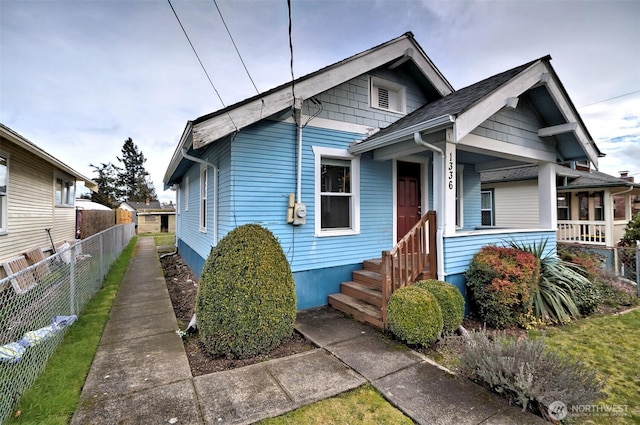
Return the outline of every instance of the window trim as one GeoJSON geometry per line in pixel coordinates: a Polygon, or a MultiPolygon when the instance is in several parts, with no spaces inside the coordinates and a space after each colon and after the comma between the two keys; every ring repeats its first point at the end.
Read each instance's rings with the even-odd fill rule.
{"type": "Polygon", "coordinates": [[[75,207],[75,203],[76,183],[75,179],[71,178],[67,175],[62,173],[55,173],[53,184],[54,192],[53,194],[55,207],[60,208],[71,208],[75,207]],[[58,182],[59,180],[62,184],[60,195],[61,197],[60,202],[58,202],[57,197],[58,182]],[[66,185],[67,192],[66,199],[63,199],[64,189],[66,185]],[[66,200],[68,202],[63,202],[66,200]]]}
{"type": "Polygon", "coordinates": [[[369,92],[369,104],[371,108],[388,112],[402,114],[406,114],[407,107],[406,106],[406,88],[401,84],[373,76],[370,77],[369,92]],[[377,92],[376,88],[383,88],[391,92],[398,93],[400,109],[396,109],[391,107],[387,108],[379,106],[377,99],[379,98],[375,95],[377,92]]]}
{"type": "Polygon", "coordinates": [[[481,215],[481,226],[487,226],[491,227],[495,226],[495,191],[493,187],[488,189],[481,189],[481,203],[480,207],[481,215]],[[482,205],[482,195],[485,193],[490,194],[491,200],[491,204],[489,209],[483,208],[482,205]],[[482,223],[482,213],[489,210],[490,214],[490,224],[486,224],[482,223]]]}
{"type": "Polygon", "coordinates": [[[10,155],[0,150],[0,156],[4,158],[6,163],[6,187],[5,191],[0,196],[0,235],[8,234],[9,231],[8,226],[8,204],[10,188],[9,187],[10,165],[10,155]]]}
{"type": "Polygon", "coordinates": [[[209,208],[208,201],[208,173],[207,166],[201,163],[200,169],[200,173],[199,184],[200,188],[199,207],[199,230],[203,233],[207,233],[208,209],[209,208]]]}
{"type": "Polygon", "coordinates": [[[326,237],[352,235],[356,235],[360,233],[360,157],[352,155],[345,149],[341,149],[313,146],[314,158],[315,187],[314,192],[314,200],[315,206],[314,210],[315,232],[315,237],[326,237]],[[350,209],[351,229],[338,229],[324,230],[321,226],[322,209],[321,202],[321,166],[322,158],[327,158],[345,160],[351,161],[351,198],[350,209]]]}
{"type": "Polygon", "coordinates": [[[189,211],[189,175],[185,176],[185,180],[184,199],[184,210],[185,212],[189,211]]]}
{"type": "Polygon", "coordinates": [[[464,190],[463,186],[464,176],[464,164],[457,164],[456,167],[456,229],[460,229],[464,228],[464,190]]]}
{"type": "Polygon", "coordinates": [[[567,217],[566,219],[562,219],[558,218],[558,220],[564,221],[568,221],[571,220],[572,214],[571,215],[572,192],[571,192],[561,191],[563,192],[558,192],[556,196],[556,210],[557,217],[561,217],[559,213],[561,208],[566,209],[567,213],[567,217]],[[558,203],[558,198],[563,195],[566,199],[566,206],[560,206],[558,203]]]}

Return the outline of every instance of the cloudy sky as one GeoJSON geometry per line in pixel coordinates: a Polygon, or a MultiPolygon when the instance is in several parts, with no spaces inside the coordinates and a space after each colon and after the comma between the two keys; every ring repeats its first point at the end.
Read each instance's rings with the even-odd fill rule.
{"type": "MultiPolygon", "coordinates": [[[[187,121],[222,107],[166,0],[88,0],[60,1],[0,0],[0,121],[89,178],[96,176],[89,164],[116,163],[125,138],[131,137],[148,159],[145,164],[161,200],[174,199],[172,191],[163,191],[162,177],[187,121]]],[[[296,78],[410,31],[446,78],[457,89],[549,53],[554,67],[605,158],[601,159],[600,170],[615,175],[622,169],[640,177],[640,1],[483,1],[471,2],[415,0],[292,0],[294,70],[296,78]]],[[[215,0],[259,91],[265,91],[290,80],[287,1],[283,0],[215,0]]],[[[221,20],[213,0],[171,1],[225,105],[256,95],[221,20]]]]}

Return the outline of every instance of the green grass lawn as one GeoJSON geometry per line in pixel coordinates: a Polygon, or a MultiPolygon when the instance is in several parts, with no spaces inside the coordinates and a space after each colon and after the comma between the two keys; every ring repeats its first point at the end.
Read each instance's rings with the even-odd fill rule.
{"type": "Polygon", "coordinates": [[[151,233],[147,234],[139,235],[143,237],[150,236],[154,237],[154,242],[156,246],[173,246],[175,243],[175,233],[151,233]]]}
{"type": "Polygon", "coordinates": [[[62,425],[68,424],[80,398],[81,391],[93,360],[119,286],[133,253],[137,238],[134,237],[117,260],[113,264],[102,287],[88,304],[76,322],[70,327],[61,344],[49,360],[44,371],[29,390],[23,395],[16,410],[20,416],[8,418],[7,424],[35,424],[62,425]]]}
{"type": "Polygon", "coordinates": [[[261,421],[260,425],[290,425],[320,424],[324,425],[361,424],[381,424],[400,425],[405,424],[410,425],[414,422],[389,403],[370,385],[366,385],[338,395],[303,407],[282,416],[261,421]]]}
{"type": "MultiPolygon", "coordinates": [[[[616,316],[597,317],[580,320],[567,326],[550,328],[546,332],[545,341],[548,347],[558,353],[568,355],[583,362],[599,371],[599,375],[605,382],[606,398],[597,403],[602,407],[617,406],[624,410],[622,418],[609,415],[580,417],[577,423],[612,424],[640,424],[640,308],[631,312],[616,316]]],[[[540,332],[533,332],[535,337],[540,332]]]]}

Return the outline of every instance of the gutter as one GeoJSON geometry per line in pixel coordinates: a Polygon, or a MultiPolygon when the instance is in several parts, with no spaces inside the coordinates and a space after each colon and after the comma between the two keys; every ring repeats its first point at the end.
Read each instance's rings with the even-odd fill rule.
{"type": "MultiPolygon", "coordinates": [[[[434,202],[438,211],[436,216],[437,218],[436,244],[437,254],[437,270],[438,280],[444,281],[444,231],[445,227],[444,214],[444,183],[441,179],[444,174],[445,164],[445,156],[443,150],[431,144],[424,141],[420,132],[416,131],[413,135],[415,143],[426,148],[434,153],[434,176],[438,175],[440,191],[434,191],[435,196],[437,193],[437,198],[434,202]],[[440,156],[439,166],[441,168],[440,172],[435,171],[436,163],[436,154],[440,156]]],[[[434,185],[436,182],[434,177],[434,185]]]]}
{"type": "Polygon", "coordinates": [[[356,155],[385,146],[392,142],[405,138],[413,136],[416,132],[424,132],[431,133],[451,126],[451,123],[455,123],[455,116],[450,114],[446,114],[441,116],[425,121],[419,123],[368,141],[361,142],[349,148],[349,152],[354,155],[356,155]]]}
{"type": "Polygon", "coordinates": [[[187,154],[187,149],[183,147],[182,147],[180,152],[183,158],[198,163],[209,166],[213,168],[217,169],[217,166],[213,163],[202,159],[197,157],[192,156],[187,154]]]}

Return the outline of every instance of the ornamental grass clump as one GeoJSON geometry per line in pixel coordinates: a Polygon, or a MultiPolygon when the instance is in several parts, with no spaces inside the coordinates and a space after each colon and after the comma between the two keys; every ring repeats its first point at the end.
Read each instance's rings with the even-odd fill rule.
{"type": "Polygon", "coordinates": [[[419,281],[413,285],[427,290],[436,298],[441,308],[443,319],[443,334],[448,335],[453,334],[462,324],[464,317],[464,308],[465,302],[463,297],[457,287],[447,282],[431,279],[427,280],[419,281]]]}
{"type": "Polygon", "coordinates": [[[425,289],[414,286],[400,287],[390,296],[387,306],[387,323],[390,331],[400,340],[410,345],[428,346],[434,343],[440,338],[443,328],[443,317],[441,308],[435,296],[425,289]]]}
{"type": "Polygon", "coordinates": [[[526,325],[531,318],[531,298],[537,290],[540,274],[540,262],[532,253],[509,247],[485,246],[475,254],[466,273],[467,287],[472,309],[478,316],[481,321],[492,327],[501,328],[526,325]]]}
{"type": "Polygon", "coordinates": [[[206,350],[213,356],[232,358],[245,358],[266,354],[292,336],[296,317],[296,297],[293,276],[287,259],[279,242],[269,230],[255,224],[248,224],[239,227],[228,233],[211,252],[204,266],[196,299],[196,312],[200,340],[206,350]]]}
{"type": "Polygon", "coordinates": [[[539,414],[544,417],[548,417],[548,408],[554,401],[562,401],[571,412],[571,406],[592,405],[604,396],[603,390],[604,384],[597,376],[595,371],[581,362],[560,356],[547,349],[542,339],[516,339],[503,336],[489,337],[485,331],[474,331],[469,334],[470,340],[466,346],[461,361],[462,374],[467,377],[484,385],[507,399],[511,403],[539,414]]]}

